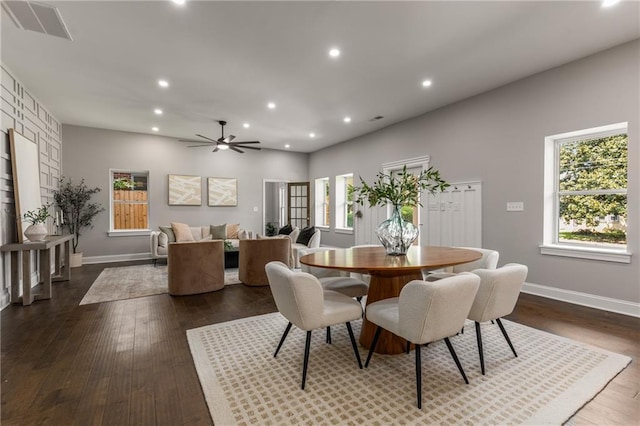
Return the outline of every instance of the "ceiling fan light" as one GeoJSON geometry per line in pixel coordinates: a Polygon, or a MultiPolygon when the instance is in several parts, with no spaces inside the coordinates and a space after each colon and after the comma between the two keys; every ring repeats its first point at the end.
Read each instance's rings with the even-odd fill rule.
{"type": "Polygon", "coordinates": [[[224,144],[218,144],[218,149],[222,150],[226,150],[230,147],[228,145],[224,144]]]}

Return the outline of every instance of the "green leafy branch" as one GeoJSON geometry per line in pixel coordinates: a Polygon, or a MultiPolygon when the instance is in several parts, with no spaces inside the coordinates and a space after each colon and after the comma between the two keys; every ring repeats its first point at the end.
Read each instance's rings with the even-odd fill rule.
{"type": "Polygon", "coordinates": [[[450,186],[447,182],[440,177],[440,173],[432,167],[426,170],[422,170],[419,175],[415,175],[407,171],[406,164],[400,173],[394,174],[378,173],[376,181],[371,185],[367,184],[360,176],[361,186],[349,186],[349,191],[353,191],[357,203],[364,204],[364,201],[368,201],[370,207],[391,204],[397,206],[409,206],[414,207],[420,205],[420,192],[425,191],[431,194],[443,191],[450,186]]]}

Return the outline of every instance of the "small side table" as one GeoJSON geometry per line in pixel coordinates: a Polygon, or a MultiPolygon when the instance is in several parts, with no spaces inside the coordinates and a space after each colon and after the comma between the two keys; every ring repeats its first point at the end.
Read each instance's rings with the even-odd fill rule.
{"type": "Polygon", "coordinates": [[[20,303],[24,306],[30,305],[35,300],[51,299],[52,281],[70,281],[70,244],[73,234],[57,236],[47,236],[44,241],[6,244],[0,247],[0,252],[11,252],[11,303],[20,303]],[[39,263],[38,268],[44,292],[40,294],[33,294],[31,286],[31,251],[38,252],[39,263]],[[51,274],[51,251],[52,247],[54,251],[55,265],[54,275],[51,274]],[[23,296],[19,297],[19,287],[22,274],[23,296]],[[61,260],[61,247],[64,243],[64,269],[61,260]]]}

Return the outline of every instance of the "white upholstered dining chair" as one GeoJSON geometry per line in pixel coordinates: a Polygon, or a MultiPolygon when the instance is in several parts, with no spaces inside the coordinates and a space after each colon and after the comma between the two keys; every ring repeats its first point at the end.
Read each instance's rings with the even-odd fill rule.
{"type": "Polygon", "coordinates": [[[482,257],[475,261],[457,265],[446,268],[442,271],[428,272],[424,274],[424,279],[427,281],[434,281],[453,276],[462,272],[470,272],[476,269],[495,269],[497,266],[499,258],[499,252],[493,250],[470,247],[458,247],[460,248],[472,250],[482,253],[482,257]]]}
{"type": "Polygon", "coordinates": [[[495,320],[515,357],[519,356],[514,347],[500,318],[509,314],[513,311],[528,272],[528,266],[512,263],[497,269],[477,269],[472,272],[481,278],[479,289],[467,318],[475,322],[476,335],[482,375],[485,375],[485,368],[481,329],[481,323],[495,320]]]}
{"type": "Polygon", "coordinates": [[[333,291],[325,291],[317,278],[310,274],[302,272],[293,272],[282,262],[276,261],[268,263],[265,267],[271,290],[278,310],[289,322],[275,351],[274,357],[276,357],[293,325],[307,332],[303,362],[302,383],[301,387],[304,391],[309,357],[312,330],[328,327],[345,322],[359,368],[363,368],[350,322],[362,318],[362,309],[360,304],[350,297],[333,291]]]}
{"type": "Polygon", "coordinates": [[[456,276],[443,279],[436,283],[419,280],[412,281],[403,287],[399,297],[374,302],[367,306],[366,317],[369,321],[377,325],[376,331],[365,364],[365,369],[369,364],[380,334],[383,328],[415,345],[416,386],[417,394],[417,407],[421,408],[422,399],[421,346],[433,342],[444,339],[445,343],[465,382],[469,383],[449,338],[458,333],[463,326],[479,286],[480,278],[473,273],[462,273],[456,276]]]}

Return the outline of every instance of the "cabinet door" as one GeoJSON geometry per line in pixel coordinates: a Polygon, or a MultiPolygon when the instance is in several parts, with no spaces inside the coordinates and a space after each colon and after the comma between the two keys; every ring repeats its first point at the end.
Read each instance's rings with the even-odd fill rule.
{"type": "Polygon", "coordinates": [[[481,182],[462,182],[454,183],[443,192],[429,196],[427,204],[428,211],[426,244],[442,246],[459,246],[482,247],[481,218],[481,182]]]}

